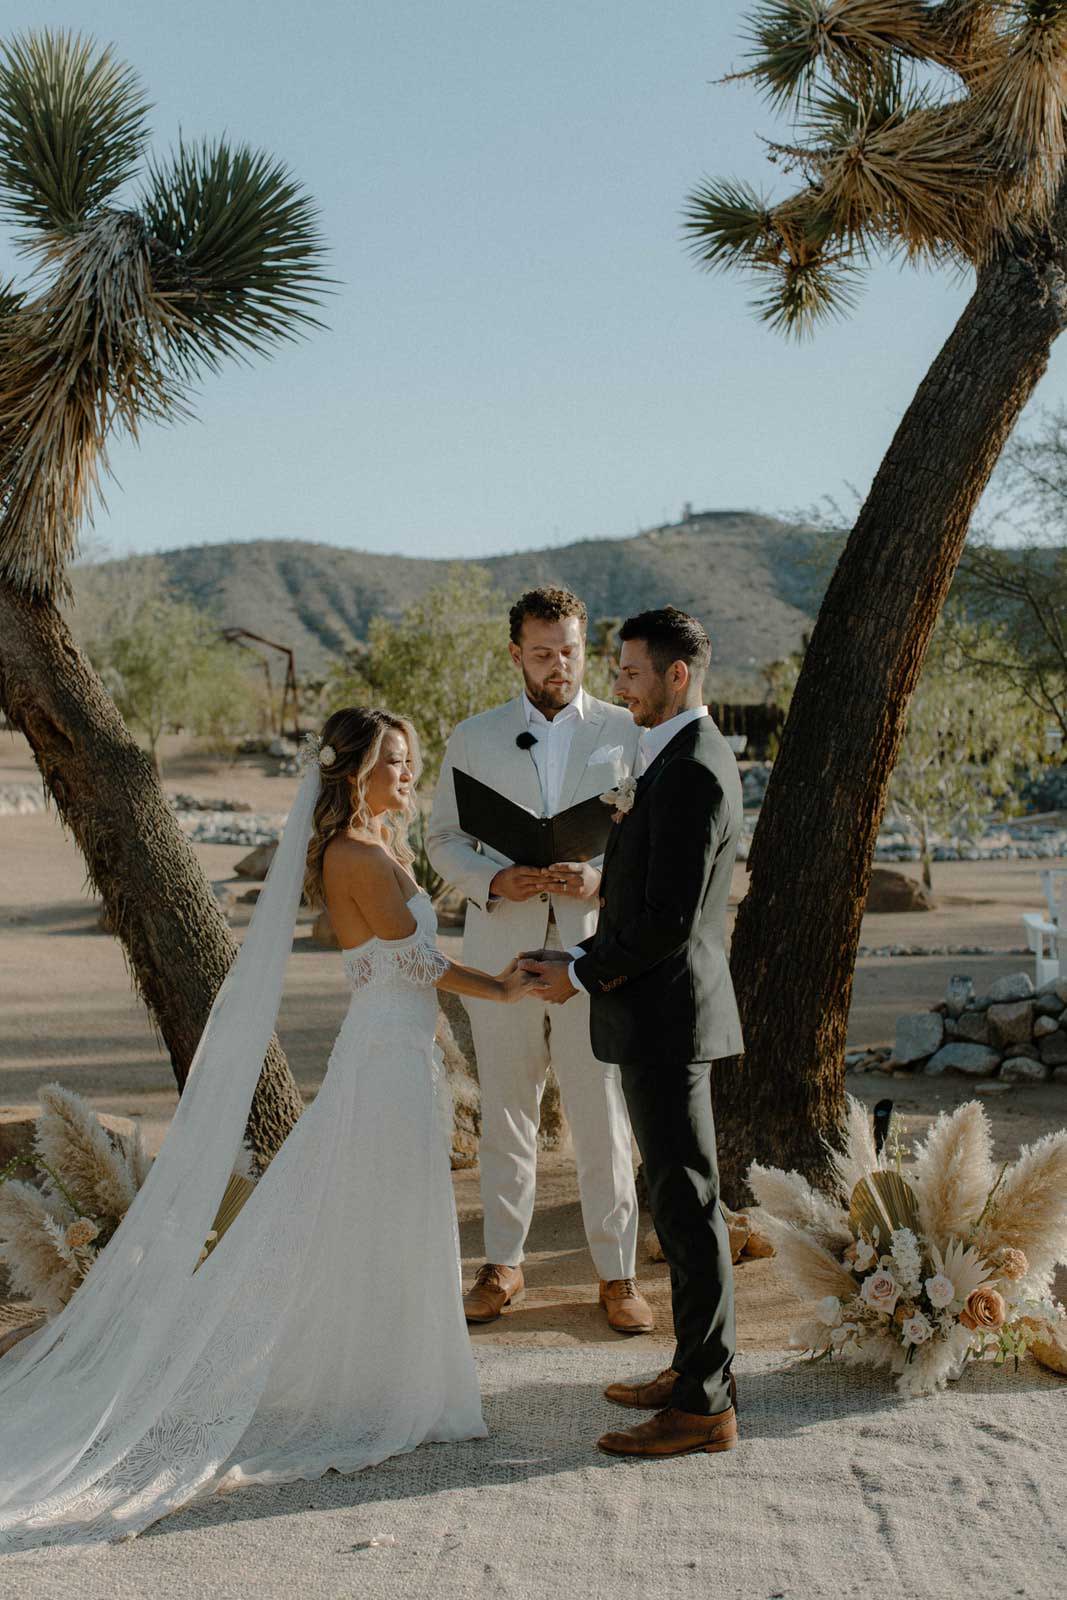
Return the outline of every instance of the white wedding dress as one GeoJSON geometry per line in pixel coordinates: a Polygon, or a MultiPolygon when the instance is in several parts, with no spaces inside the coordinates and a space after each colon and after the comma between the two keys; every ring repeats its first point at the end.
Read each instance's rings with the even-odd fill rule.
{"type": "MultiPolygon", "coordinates": [[[[425,1442],[484,1438],[485,1429],[461,1298],[457,1229],[440,1095],[447,1094],[434,1041],[437,1007],[434,983],[448,964],[435,946],[436,918],[422,892],[409,901],[417,926],[412,936],[342,952],[353,995],[322,1086],[217,1247],[197,1269],[199,1251],[227,1178],[258,1072],[238,1061],[263,953],[248,953],[255,927],[218,1000],[173,1125],[146,1184],[113,1240],[60,1318],[0,1360],[0,1551],[126,1538],[184,1504],[217,1490],[360,1470],[425,1442]],[[240,1069],[252,1085],[230,1105],[230,1079],[240,1069]],[[232,1154],[205,1156],[198,1135],[232,1154]],[[218,1139],[212,1116],[229,1116],[229,1133],[218,1139]]],[[[314,772],[305,781],[305,817],[292,816],[270,878],[289,864],[296,897],[316,784],[314,772]]],[[[250,1058],[259,1060],[275,1018],[258,1016],[250,1058]]],[[[269,927],[267,959],[285,968],[269,927]]]]}

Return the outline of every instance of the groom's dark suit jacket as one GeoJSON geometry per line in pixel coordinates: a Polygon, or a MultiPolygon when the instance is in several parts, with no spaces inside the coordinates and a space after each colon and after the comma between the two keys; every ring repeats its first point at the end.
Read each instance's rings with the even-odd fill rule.
{"type": "Polygon", "coordinates": [[[594,1054],[605,1063],[654,1059],[694,1063],[739,1054],[744,1046],[724,942],[726,918],[736,841],[742,825],[742,790],[735,756],[709,715],[681,728],[638,781],[632,810],[611,831],[604,860],[599,921],[594,935],[584,942],[574,970],[591,997],[591,1037],[594,1054]]]}

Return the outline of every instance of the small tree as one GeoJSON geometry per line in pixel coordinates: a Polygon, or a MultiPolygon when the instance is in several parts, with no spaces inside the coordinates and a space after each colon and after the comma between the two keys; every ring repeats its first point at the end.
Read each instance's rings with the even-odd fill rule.
{"type": "Polygon", "coordinates": [[[963,553],[957,588],[968,614],[994,625],[997,637],[1010,643],[1007,650],[982,650],[986,635],[959,640],[962,649],[979,648],[975,661],[1032,704],[1067,739],[1067,409],[1045,414],[1043,425],[1032,434],[1009,443],[998,478],[1011,493],[1021,521],[1010,520],[1017,535],[1009,547],[984,535],[970,542],[963,553]]]}
{"type": "Polygon", "coordinates": [[[145,737],[155,770],[160,771],[159,743],[164,731],[179,726],[216,739],[245,727],[258,715],[257,695],[246,667],[193,607],[158,596],[146,602],[123,628],[113,633],[90,655],[126,722],[145,737]]]}
{"type": "Polygon", "coordinates": [[[398,620],[378,617],[371,624],[366,648],[350,653],[327,677],[323,695],[327,711],[352,703],[378,704],[410,718],[418,732],[423,752],[427,784],[436,777],[449,735],[458,722],[511,697],[516,691],[516,674],[507,652],[506,603],[495,590],[485,568],[455,568],[420,600],[412,603],[398,620]]]}
{"type": "Polygon", "coordinates": [[[1010,680],[980,665],[984,658],[1010,659],[1012,652],[1008,640],[954,617],[935,633],[909,713],[903,745],[890,782],[890,804],[914,823],[919,833],[924,885],[932,888],[932,833],[953,833],[977,838],[986,826],[992,802],[1010,793],[1021,771],[1040,759],[1044,719],[1011,685],[1010,680]]]}

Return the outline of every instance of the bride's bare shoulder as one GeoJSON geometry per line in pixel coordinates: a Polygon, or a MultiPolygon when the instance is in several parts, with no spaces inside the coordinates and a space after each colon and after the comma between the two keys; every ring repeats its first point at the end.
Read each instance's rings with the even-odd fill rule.
{"type": "Polygon", "coordinates": [[[326,884],[344,885],[350,889],[362,888],[369,891],[387,892],[396,881],[394,864],[385,849],[376,842],[346,834],[339,834],[330,841],[326,848],[323,859],[323,877],[326,884]]]}

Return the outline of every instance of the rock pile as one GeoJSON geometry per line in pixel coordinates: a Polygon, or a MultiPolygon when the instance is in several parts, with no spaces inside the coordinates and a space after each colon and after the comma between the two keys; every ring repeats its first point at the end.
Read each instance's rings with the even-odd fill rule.
{"type": "Polygon", "coordinates": [[[1052,979],[1036,990],[1028,974],[1020,973],[996,979],[986,994],[976,995],[971,978],[951,978],[946,999],[929,1011],[905,1015],[897,1021],[894,1047],[886,1069],[918,1071],[934,1076],[950,1071],[977,1078],[997,1077],[1005,1083],[1041,1082],[1051,1079],[1067,1083],[1067,978],[1052,979]]]}

